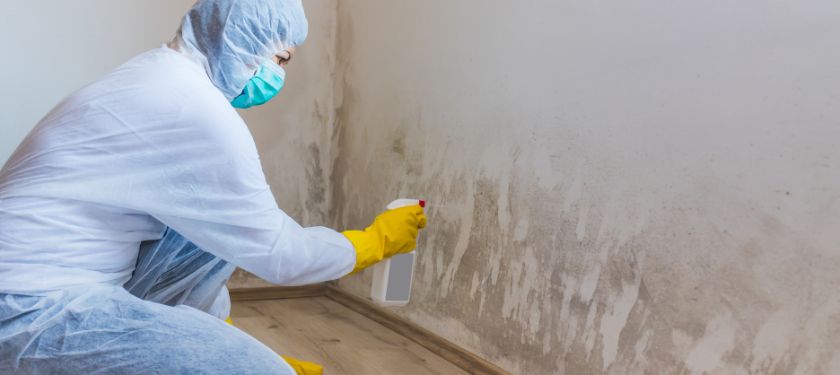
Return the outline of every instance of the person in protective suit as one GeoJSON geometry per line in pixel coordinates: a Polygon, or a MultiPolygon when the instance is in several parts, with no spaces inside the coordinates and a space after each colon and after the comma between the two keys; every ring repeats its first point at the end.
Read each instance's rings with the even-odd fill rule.
{"type": "Polygon", "coordinates": [[[281,90],[286,79],[284,68],[307,35],[307,23],[300,0],[201,0],[187,13],[173,42],[142,54],[63,100],[31,131],[0,172],[0,373],[29,374],[293,374],[319,371],[317,366],[282,357],[227,322],[231,304],[225,284],[237,266],[277,285],[299,285],[334,280],[393,255],[414,250],[418,232],[427,222],[420,205],[384,211],[367,230],[339,232],[323,227],[304,228],[279,209],[265,179],[254,142],[237,110],[265,103],[281,90]]]}

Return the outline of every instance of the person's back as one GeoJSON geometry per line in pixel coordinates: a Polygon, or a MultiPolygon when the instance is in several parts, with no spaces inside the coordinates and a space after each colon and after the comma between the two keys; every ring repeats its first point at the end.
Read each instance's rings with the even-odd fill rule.
{"type": "MultiPolygon", "coordinates": [[[[164,203],[159,195],[150,196],[158,189],[190,189],[188,170],[199,167],[206,156],[201,153],[219,148],[210,142],[211,124],[199,124],[196,112],[215,102],[214,113],[222,113],[233,119],[236,115],[199,66],[166,46],[139,56],[97,81],[75,92],[53,109],[26,138],[0,172],[0,260],[0,292],[25,292],[53,290],[72,285],[95,283],[121,285],[131,277],[140,242],[161,238],[166,226],[149,214],[164,203]],[[148,185],[156,180],[165,181],[173,186],[148,185]],[[169,172],[175,179],[160,178],[169,172]]],[[[230,131],[248,132],[240,122],[226,121],[215,124],[242,128],[230,131]]],[[[253,147],[246,142],[238,145],[245,154],[253,147]]]]}

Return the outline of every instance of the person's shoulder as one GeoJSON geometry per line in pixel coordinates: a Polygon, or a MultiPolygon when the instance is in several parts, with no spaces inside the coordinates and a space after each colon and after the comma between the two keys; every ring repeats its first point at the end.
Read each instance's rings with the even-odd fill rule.
{"type": "Polygon", "coordinates": [[[218,88],[211,81],[202,67],[179,53],[164,47],[159,49],[150,51],[131,60],[122,67],[125,75],[130,76],[127,81],[134,82],[137,88],[136,97],[140,105],[156,113],[161,110],[178,112],[178,117],[185,125],[196,124],[207,130],[239,129],[244,126],[243,120],[218,88]]]}
{"type": "Polygon", "coordinates": [[[213,86],[212,88],[190,93],[184,93],[188,98],[181,103],[182,109],[180,125],[191,128],[193,133],[210,143],[215,145],[222,153],[252,154],[256,155],[256,149],[253,138],[246,124],[240,115],[220,91],[213,86]]]}
{"type": "Polygon", "coordinates": [[[162,47],[136,56],[112,72],[97,83],[94,91],[98,93],[96,102],[101,104],[124,120],[140,124],[145,128],[161,126],[174,134],[213,146],[223,152],[256,152],[251,135],[244,121],[218,88],[214,86],[201,65],[170,49],[162,47]]]}
{"type": "Polygon", "coordinates": [[[145,97],[152,98],[158,98],[164,101],[179,104],[202,99],[201,102],[224,100],[220,90],[213,85],[203,67],[174,51],[164,47],[141,54],[114,71],[115,75],[122,76],[128,81],[136,85],[145,97]]]}

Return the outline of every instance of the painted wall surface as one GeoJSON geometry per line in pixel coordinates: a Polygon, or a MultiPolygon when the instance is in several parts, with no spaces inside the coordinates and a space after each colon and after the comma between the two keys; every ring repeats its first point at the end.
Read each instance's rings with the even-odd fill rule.
{"type": "MultiPolygon", "coordinates": [[[[346,0],[338,5],[339,130],[332,139],[331,214],[337,227],[363,227],[394,197],[422,197],[430,200],[430,223],[421,240],[412,304],[397,313],[480,354],[517,374],[839,374],[840,370],[840,88],[840,4],[828,1],[601,2],[597,1],[429,1],[346,0]]],[[[340,287],[367,297],[371,276],[369,272],[340,281],[340,287]]]]}
{"type": "Polygon", "coordinates": [[[0,61],[0,109],[0,164],[4,163],[27,133],[50,109],[71,92],[98,78],[135,55],[159,46],[172,39],[183,15],[195,0],[114,1],[110,0],[40,0],[36,1],[4,1],[0,10],[0,38],[3,57],[0,61]]]}
{"type": "MultiPolygon", "coordinates": [[[[96,79],[139,53],[160,46],[173,38],[183,15],[196,0],[113,1],[109,0],[80,0],[74,1],[42,0],[4,2],[0,16],[0,32],[4,57],[0,63],[0,109],[0,165],[4,162],[27,133],[54,105],[71,92],[96,79]]],[[[276,101],[260,108],[241,112],[253,134],[260,152],[266,176],[282,208],[295,218],[308,225],[325,224],[328,201],[327,184],[331,163],[328,146],[334,119],[333,80],[336,2],[329,0],[307,0],[306,9],[310,24],[310,35],[305,46],[300,48],[288,70],[287,85],[276,101]]],[[[268,285],[245,272],[236,272],[230,287],[247,287],[268,285]]]]}

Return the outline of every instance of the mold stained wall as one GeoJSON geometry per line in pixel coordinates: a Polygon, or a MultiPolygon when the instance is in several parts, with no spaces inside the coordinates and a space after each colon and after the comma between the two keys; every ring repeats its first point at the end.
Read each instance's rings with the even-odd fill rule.
{"type": "MultiPolygon", "coordinates": [[[[330,223],[326,215],[330,206],[330,194],[329,181],[333,157],[330,153],[331,138],[336,119],[334,96],[335,39],[337,2],[333,0],[307,0],[305,4],[309,27],[309,35],[305,44],[297,49],[293,62],[287,68],[286,86],[274,101],[266,105],[241,112],[255,139],[264,172],[280,207],[294,219],[307,226],[326,225],[330,223]]],[[[263,287],[271,285],[242,270],[237,270],[229,283],[229,288],[263,287]]]]}
{"type": "MultiPolygon", "coordinates": [[[[338,4],[336,132],[331,139],[330,195],[315,208],[330,207],[328,216],[338,228],[362,228],[394,197],[422,197],[430,200],[430,225],[421,238],[412,303],[396,312],[518,374],[840,374],[840,47],[840,5],[826,0],[674,2],[643,0],[633,2],[436,0],[419,1],[347,0],[338,4]]],[[[370,271],[341,280],[340,287],[362,296],[369,295],[370,271]]],[[[292,150],[272,150],[274,156],[305,152],[329,135],[324,130],[292,150]]],[[[300,181],[294,197],[304,197],[311,181],[300,181]]],[[[306,209],[306,200],[291,203],[306,209]]]]}

